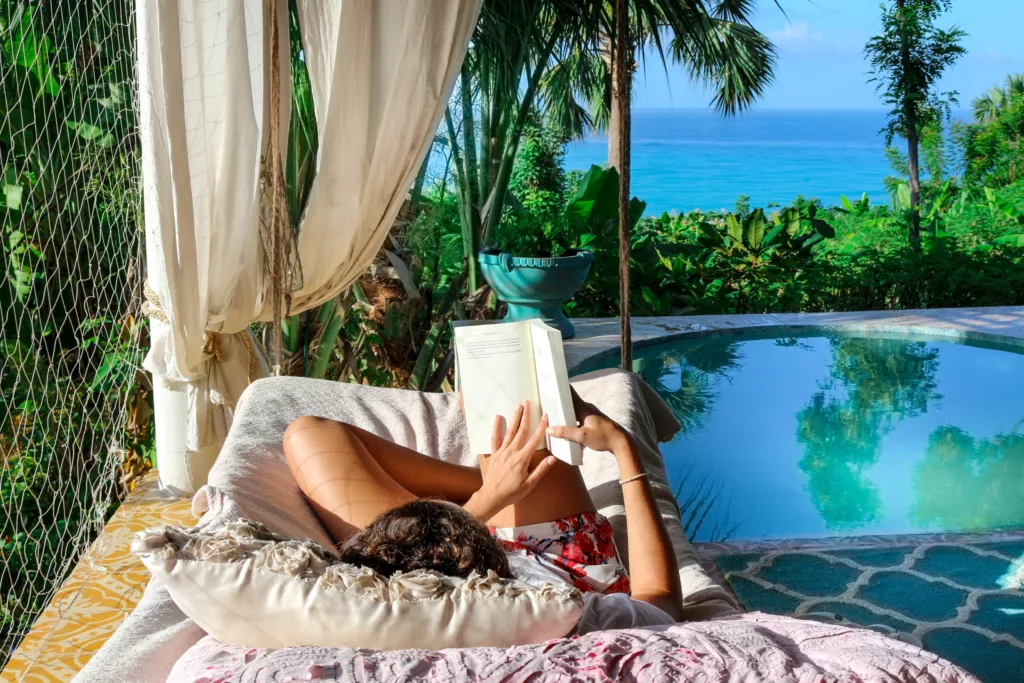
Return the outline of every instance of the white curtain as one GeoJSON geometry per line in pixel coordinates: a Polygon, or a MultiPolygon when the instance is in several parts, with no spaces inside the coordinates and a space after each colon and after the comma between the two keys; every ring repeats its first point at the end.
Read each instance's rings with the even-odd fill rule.
{"type": "MultiPolygon", "coordinates": [[[[288,84],[287,0],[137,0],[140,119],[152,347],[144,363],[159,389],[178,392],[186,408],[180,464],[161,457],[160,435],[179,433],[157,409],[158,456],[165,486],[188,491],[200,485],[226,435],[237,399],[250,381],[266,373],[265,361],[246,335],[251,321],[272,319],[272,309],[260,236],[260,162],[267,149],[270,12],[275,10],[281,31],[281,77],[288,84]]],[[[482,0],[299,0],[298,7],[319,130],[318,169],[297,240],[304,284],[292,297],[292,314],[329,300],[363,273],[382,244],[433,137],[464,56],[482,0]]],[[[282,137],[287,135],[289,87],[282,87],[281,109],[282,137]]]]}

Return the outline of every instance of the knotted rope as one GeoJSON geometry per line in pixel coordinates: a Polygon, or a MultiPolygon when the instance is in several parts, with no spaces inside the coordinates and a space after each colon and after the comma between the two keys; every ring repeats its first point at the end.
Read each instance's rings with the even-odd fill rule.
{"type": "MultiPolygon", "coordinates": [[[[159,296],[151,287],[148,282],[144,282],[144,289],[145,300],[142,306],[142,312],[148,317],[167,324],[171,323],[163,310],[159,296]]],[[[220,343],[220,334],[213,331],[204,331],[205,340],[202,349],[203,354],[218,363],[223,362],[223,354],[220,343]]],[[[253,380],[257,360],[255,350],[248,330],[242,330],[241,335],[247,349],[248,356],[247,377],[250,384],[253,380]]]]}
{"type": "Polygon", "coordinates": [[[271,350],[273,358],[273,375],[280,375],[284,358],[281,335],[281,320],[290,314],[293,290],[303,284],[295,230],[289,208],[281,145],[282,130],[286,134],[280,115],[280,105],[283,96],[290,96],[290,89],[284,93],[281,75],[281,41],[288,50],[287,26],[281,26],[275,0],[265,0],[265,14],[270,32],[269,51],[269,108],[267,126],[267,146],[261,162],[261,189],[263,194],[260,204],[261,215],[260,230],[268,273],[273,310],[271,350]]]}

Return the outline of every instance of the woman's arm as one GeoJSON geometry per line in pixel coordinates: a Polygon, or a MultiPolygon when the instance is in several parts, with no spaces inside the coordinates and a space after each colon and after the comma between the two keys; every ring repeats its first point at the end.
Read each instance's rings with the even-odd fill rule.
{"type": "Polygon", "coordinates": [[[682,616],[682,597],[677,564],[673,549],[647,477],[632,478],[644,473],[639,449],[630,435],[620,426],[590,404],[581,400],[573,389],[574,406],[580,427],[551,427],[547,433],[576,442],[594,450],[612,452],[617,459],[620,471],[620,481],[632,480],[622,485],[626,516],[630,563],[631,598],[657,606],[678,621],[682,616]]]}

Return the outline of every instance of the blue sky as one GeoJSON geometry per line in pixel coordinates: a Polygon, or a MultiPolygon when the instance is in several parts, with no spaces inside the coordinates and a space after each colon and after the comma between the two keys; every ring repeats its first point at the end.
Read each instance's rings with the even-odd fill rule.
{"type": "MultiPolygon", "coordinates": [[[[875,0],[780,0],[786,16],[769,0],[759,0],[760,9],[754,25],[771,37],[779,52],[775,81],[757,107],[781,109],[861,109],[882,107],[872,84],[866,84],[868,67],[862,55],[863,46],[879,29],[879,2],[875,0]]],[[[961,108],[967,108],[974,97],[1003,80],[1009,72],[1024,72],[1024,39],[1020,36],[1024,22],[1024,0],[955,0],[953,8],[937,22],[942,27],[958,26],[970,34],[963,42],[968,52],[947,74],[941,85],[943,90],[958,90],[961,108]]],[[[705,91],[691,83],[678,67],[669,66],[668,80],[659,61],[647,61],[647,74],[638,76],[635,108],[704,108],[712,99],[705,91]]]]}

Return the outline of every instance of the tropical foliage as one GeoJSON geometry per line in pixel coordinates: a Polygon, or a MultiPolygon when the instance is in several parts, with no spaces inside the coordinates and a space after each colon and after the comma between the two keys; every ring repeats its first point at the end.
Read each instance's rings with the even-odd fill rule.
{"type": "Polygon", "coordinates": [[[141,212],[133,91],[134,17],[128,3],[25,3],[5,3],[0,10],[0,262],[4,274],[0,282],[0,666],[112,510],[147,464],[151,443],[148,383],[140,369],[145,330],[137,317],[141,212]]]}
{"type": "Polygon", "coordinates": [[[936,19],[951,6],[951,0],[894,0],[882,7],[882,33],[870,39],[865,48],[865,53],[871,64],[873,78],[885,104],[891,108],[888,125],[885,129],[887,146],[897,135],[907,141],[909,233],[910,243],[916,246],[920,238],[919,209],[920,197],[919,146],[922,132],[935,128],[950,117],[951,104],[957,104],[957,92],[939,93],[934,90],[943,73],[966,52],[959,43],[967,34],[958,28],[940,29],[935,26],[936,19]]]}
{"type": "Polygon", "coordinates": [[[1024,93],[1024,74],[1017,73],[1008,75],[1004,86],[995,86],[972,102],[974,121],[981,124],[990,123],[995,120],[1001,110],[1014,98],[1024,93]]]}

